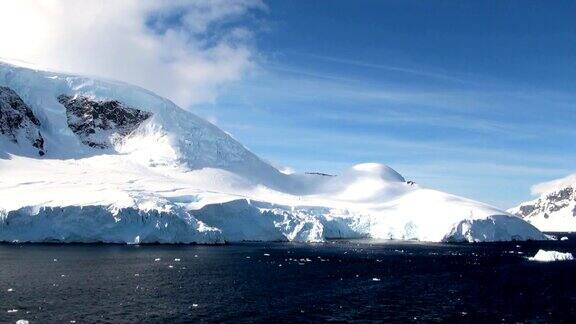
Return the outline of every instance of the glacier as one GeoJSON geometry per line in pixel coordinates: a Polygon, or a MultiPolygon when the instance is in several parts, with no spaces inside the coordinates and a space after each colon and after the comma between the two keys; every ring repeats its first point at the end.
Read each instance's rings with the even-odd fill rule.
{"type": "MultiPolygon", "coordinates": [[[[424,187],[406,179],[392,168],[380,163],[357,164],[338,175],[319,173],[285,174],[260,158],[219,128],[147,90],[122,82],[44,71],[0,62],[0,89],[17,95],[30,111],[29,122],[11,123],[10,134],[0,134],[0,242],[21,242],[193,243],[212,244],[245,241],[284,241],[321,242],[331,239],[380,239],[461,242],[524,240],[547,240],[546,236],[528,222],[489,205],[424,187]],[[41,155],[35,136],[42,137],[41,155]],[[22,134],[19,141],[11,134],[22,134]]],[[[0,115],[14,113],[12,105],[0,102],[0,115]]]]}

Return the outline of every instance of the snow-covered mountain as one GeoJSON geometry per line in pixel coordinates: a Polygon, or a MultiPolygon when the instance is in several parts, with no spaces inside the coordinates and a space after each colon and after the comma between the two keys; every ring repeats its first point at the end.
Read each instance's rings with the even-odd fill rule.
{"type": "Polygon", "coordinates": [[[482,241],[546,239],[536,228],[519,218],[485,204],[426,188],[407,181],[393,169],[378,163],[359,164],[336,176],[315,173],[286,175],[265,162],[217,127],[149,91],[123,83],[35,70],[0,63],[0,241],[123,242],[182,242],[213,243],[244,240],[317,241],[333,238],[411,239],[426,241],[482,241]]]}
{"type": "Polygon", "coordinates": [[[522,204],[509,210],[509,212],[522,218],[535,226],[542,231],[557,232],[576,232],[576,174],[566,178],[546,183],[539,198],[522,204]]]}

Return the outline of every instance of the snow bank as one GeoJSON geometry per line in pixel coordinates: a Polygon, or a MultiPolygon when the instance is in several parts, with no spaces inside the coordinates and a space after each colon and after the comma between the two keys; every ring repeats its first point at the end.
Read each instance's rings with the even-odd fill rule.
{"type": "Polygon", "coordinates": [[[556,251],[551,251],[539,250],[535,256],[531,257],[527,258],[531,261],[544,262],[561,261],[574,260],[573,254],[569,253],[563,253],[556,251]]]}

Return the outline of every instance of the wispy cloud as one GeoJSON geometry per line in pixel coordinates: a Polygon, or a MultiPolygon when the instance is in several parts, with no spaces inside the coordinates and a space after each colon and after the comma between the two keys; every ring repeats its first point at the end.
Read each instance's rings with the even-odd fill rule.
{"type": "Polygon", "coordinates": [[[406,67],[402,66],[388,65],[374,63],[343,58],[319,55],[308,53],[292,52],[294,54],[318,60],[335,63],[373,69],[382,70],[390,72],[401,73],[425,78],[469,84],[473,83],[472,81],[457,77],[445,72],[435,72],[428,69],[419,69],[406,67]]]}
{"type": "Polygon", "coordinates": [[[42,1],[20,0],[16,1],[3,1],[0,16],[0,57],[17,59],[34,63],[45,68],[117,79],[140,85],[166,96],[184,106],[200,102],[213,101],[220,86],[243,77],[254,65],[254,48],[252,40],[252,32],[243,19],[252,12],[266,9],[261,0],[199,0],[189,1],[181,0],[167,1],[108,0],[96,1],[52,0],[42,1]]]}
{"type": "MultiPolygon", "coordinates": [[[[416,157],[419,164],[428,161],[442,161],[446,166],[456,162],[463,162],[480,164],[505,165],[522,170],[528,170],[532,171],[547,170],[556,175],[570,169],[571,161],[576,159],[576,153],[567,153],[561,156],[549,155],[527,155],[522,150],[510,148],[500,148],[492,147],[465,138],[440,140],[432,138],[428,139],[415,140],[391,134],[380,134],[374,135],[361,133],[331,132],[325,130],[312,128],[303,129],[290,127],[279,127],[275,125],[262,125],[248,127],[250,133],[258,138],[258,145],[276,147],[281,151],[292,152],[296,149],[307,150],[315,153],[319,147],[323,147],[322,155],[340,156],[342,160],[372,160],[386,157],[390,159],[407,161],[416,157]],[[266,136],[262,134],[274,134],[277,136],[266,136]]],[[[247,128],[244,124],[226,123],[223,127],[232,131],[241,132],[247,128]]],[[[389,162],[384,159],[379,162],[389,162]]]]}
{"type": "Polygon", "coordinates": [[[541,195],[548,192],[566,187],[572,185],[576,185],[576,173],[574,173],[562,178],[544,182],[531,186],[531,193],[534,195],[541,195]]]}
{"type": "Polygon", "coordinates": [[[260,100],[259,109],[275,115],[284,113],[278,102],[293,104],[287,111],[294,112],[305,110],[303,114],[290,115],[291,119],[304,119],[308,122],[315,120],[319,122],[340,122],[346,125],[367,126],[402,125],[435,129],[453,129],[478,134],[498,135],[511,140],[527,139],[551,135],[576,137],[576,131],[563,115],[571,114],[570,107],[559,111],[558,106],[564,106],[571,100],[576,100],[576,96],[561,93],[545,91],[533,91],[529,93],[504,86],[497,90],[478,87],[470,87],[463,89],[455,89],[448,87],[434,90],[423,89],[417,85],[404,85],[399,88],[397,84],[385,81],[375,82],[289,67],[281,68],[274,66],[268,75],[260,76],[261,80],[255,83],[245,83],[242,88],[249,89],[252,96],[260,100]],[[542,116],[538,107],[546,105],[556,107],[554,114],[548,114],[545,124],[538,116],[542,116]]]}

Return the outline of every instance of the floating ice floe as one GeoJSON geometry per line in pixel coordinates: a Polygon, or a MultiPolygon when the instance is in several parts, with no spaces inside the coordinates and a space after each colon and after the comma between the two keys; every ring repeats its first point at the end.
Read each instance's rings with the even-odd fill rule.
{"type": "Polygon", "coordinates": [[[179,262],[182,260],[179,258],[175,258],[174,260],[175,262],[179,262]]]}
{"type": "Polygon", "coordinates": [[[544,262],[561,261],[574,260],[573,254],[569,253],[564,253],[556,251],[551,251],[539,250],[534,257],[527,258],[531,261],[544,262]]]}
{"type": "Polygon", "coordinates": [[[565,237],[561,237],[560,240],[560,241],[564,241],[568,240],[568,237],[564,236],[565,237]]]}
{"type": "Polygon", "coordinates": [[[21,319],[17,321],[16,324],[29,324],[29,321],[24,319],[21,319]]]}

